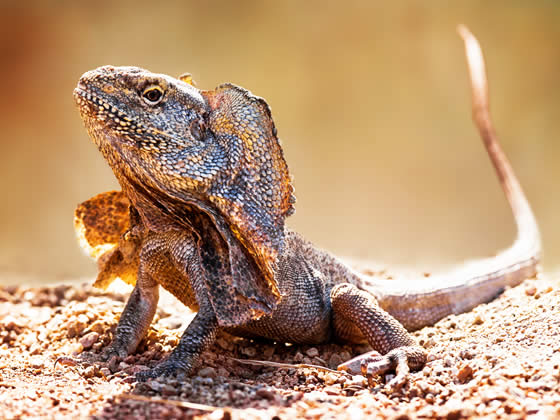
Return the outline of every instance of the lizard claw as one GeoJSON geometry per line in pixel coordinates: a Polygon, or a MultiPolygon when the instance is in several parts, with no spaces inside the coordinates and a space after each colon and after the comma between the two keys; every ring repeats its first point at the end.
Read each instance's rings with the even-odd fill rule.
{"type": "Polygon", "coordinates": [[[119,363],[124,359],[121,351],[120,353],[116,347],[109,345],[101,353],[83,352],[76,356],[61,356],[56,359],[53,367],[56,368],[57,364],[64,366],[88,366],[96,364],[106,365],[112,372],[117,371],[119,363]]]}
{"type": "Polygon", "coordinates": [[[422,367],[426,360],[426,354],[423,348],[415,346],[404,346],[393,349],[389,353],[382,355],[375,350],[358,356],[338,366],[336,370],[345,371],[353,375],[362,375],[367,378],[370,387],[375,387],[374,377],[380,375],[387,373],[388,371],[395,370],[396,376],[385,385],[392,390],[398,390],[404,386],[409,379],[410,368],[417,369],[422,367]]]}
{"type": "Polygon", "coordinates": [[[73,357],[67,356],[60,356],[55,360],[54,364],[53,369],[55,369],[57,364],[59,364],[63,366],[75,366],[83,362],[82,360],[73,357]]]}
{"type": "Polygon", "coordinates": [[[96,363],[100,361],[99,355],[94,353],[84,352],[76,356],[60,356],[55,360],[53,368],[56,368],[57,364],[64,366],[87,366],[96,363]]]}

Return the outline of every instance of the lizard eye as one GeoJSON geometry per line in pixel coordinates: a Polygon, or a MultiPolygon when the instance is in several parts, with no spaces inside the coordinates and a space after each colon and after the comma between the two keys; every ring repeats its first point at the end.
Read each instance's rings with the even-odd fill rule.
{"type": "Polygon", "coordinates": [[[143,91],[142,96],[143,100],[148,104],[151,105],[155,105],[159,103],[162,99],[164,94],[163,90],[158,86],[150,86],[143,91]]]}

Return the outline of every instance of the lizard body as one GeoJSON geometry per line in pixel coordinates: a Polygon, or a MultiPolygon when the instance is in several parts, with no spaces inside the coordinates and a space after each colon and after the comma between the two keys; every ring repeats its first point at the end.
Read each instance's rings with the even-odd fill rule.
{"type": "MultiPolygon", "coordinates": [[[[464,312],[497,296],[504,288],[536,275],[540,249],[539,233],[532,211],[494,135],[487,112],[485,81],[481,85],[476,55],[468,58],[472,76],[475,118],[515,216],[519,236],[513,246],[497,256],[464,268],[441,278],[424,279],[410,291],[356,272],[334,257],[285,227],[284,221],[293,211],[293,187],[267,103],[244,89],[228,84],[211,91],[196,90],[190,78],[178,79],[132,67],[102,67],[83,74],[74,95],[88,132],[113,170],[123,191],[102,194],[80,205],[76,214],[76,225],[90,253],[98,259],[100,271],[96,285],[105,286],[117,276],[136,284],[119,322],[114,340],[101,357],[124,357],[134,350],[147,331],[156,309],[160,284],[197,313],[170,357],[151,370],[137,374],[139,380],[183,370],[189,373],[203,350],[212,343],[220,329],[239,335],[261,337],[292,343],[323,343],[330,340],[367,341],[375,350],[343,364],[339,368],[370,377],[394,368],[398,372],[392,384],[402,385],[409,368],[418,369],[425,363],[426,353],[407,332],[431,324],[450,314],[464,312]]],[[[473,46],[469,33],[463,33],[469,54],[473,46]]]]}

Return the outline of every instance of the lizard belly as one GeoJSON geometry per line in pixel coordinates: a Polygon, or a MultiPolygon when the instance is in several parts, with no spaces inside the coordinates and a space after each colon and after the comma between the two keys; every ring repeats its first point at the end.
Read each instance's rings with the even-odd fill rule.
{"type": "Polygon", "coordinates": [[[283,297],[272,313],[238,327],[228,329],[227,331],[235,335],[254,337],[262,337],[281,342],[316,344],[328,341],[331,336],[331,319],[332,312],[329,294],[330,290],[325,281],[322,273],[314,268],[307,260],[291,255],[286,255],[279,258],[277,274],[279,289],[283,297]]]}
{"type": "Polygon", "coordinates": [[[307,299],[303,295],[300,300],[293,299],[279,304],[272,314],[265,316],[239,327],[227,328],[226,331],[231,334],[246,337],[262,337],[275,341],[302,344],[316,344],[323,343],[329,340],[331,335],[331,308],[328,298],[320,302],[316,299],[307,299]]]}
{"type": "Polygon", "coordinates": [[[156,280],[158,284],[174,296],[186,306],[193,311],[198,311],[199,309],[191,284],[188,278],[181,273],[171,264],[171,257],[167,261],[167,265],[158,272],[159,275],[156,280]]]}
{"type": "Polygon", "coordinates": [[[188,233],[168,231],[170,232],[160,233],[151,232],[144,241],[141,258],[143,264],[157,283],[173,295],[186,306],[197,312],[199,308],[191,282],[185,268],[173,255],[174,245],[180,244],[189,249],[193,249],[192,240],[188,233]]]}

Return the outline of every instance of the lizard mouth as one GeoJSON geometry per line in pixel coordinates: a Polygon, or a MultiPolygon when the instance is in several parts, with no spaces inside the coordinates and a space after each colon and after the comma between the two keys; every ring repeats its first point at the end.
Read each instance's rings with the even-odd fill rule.
{"type": "Polygon", "coordinates": [[[79,110],[82,118],[87,128],[96,132],[100,130],[106,135],[102,137],[107,137],[122,143],[134,145],[135,143],[131,136],[135,136],[146,131],[114,105],[107,101],[103,96],[98,94],[87,84],[80,80],[73,93],[74,99],[79,110]]]}
{"type": "Polygon", "coordinates": [[[108,119],[105,117],[112,117],[117,116],[124,117],[123,113],[118,111],[115,107],[111,105],[94,92],[86,85],[80,81],[73,92],[75,101],[81,112],[89,117],[95,117],[102,121],[108,119]]]}

